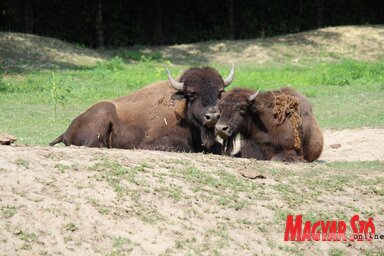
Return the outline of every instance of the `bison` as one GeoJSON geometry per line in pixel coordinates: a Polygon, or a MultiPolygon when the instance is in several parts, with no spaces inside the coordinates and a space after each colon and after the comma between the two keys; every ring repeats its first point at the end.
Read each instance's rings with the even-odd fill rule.
{"type": "Polygon", "coordinates": [[[222,99],[218,103],[217,107],[219,111],[220,117],[215,126],[217,134],[223,139],[227,148],[227,155],[232,149],[234,140],[237,134],[241,135],[241,143],[240,156],[247,158],[254,158],[262,160],[301,161],[306,161],[311,162],[318,159],[323,149],[323,137],[322,132],[313,114],[311,105],[308,99],[300,93],[289,87],[286,87],[279,90],[263,92],[255,92],[247,89],[239,88],[234,89],[224,94],[222,99]]]}
{"type": "Polygon", "coordinates": [[[168,80],[156,82],[141,89],[129,95],[112,100],[98,102],[74,119],[65,132],[49,144],[52,146],[62,141],[66,146],[70,145],[94,147],[120,148],[129,149],[143,149],[169,151],[221,153],[221,144],[217,142],[214,127],[208,124],[215,118],[215,124],[218,116],[211,116],[209,110],[214,107],[225,88],[232,82],[234,75],[234,66],[232,66],[229,76],[223,79],[217,71],[211,67],[191,68],[183,73],[178,81],[174,79],[167,68],[168,80]]]}

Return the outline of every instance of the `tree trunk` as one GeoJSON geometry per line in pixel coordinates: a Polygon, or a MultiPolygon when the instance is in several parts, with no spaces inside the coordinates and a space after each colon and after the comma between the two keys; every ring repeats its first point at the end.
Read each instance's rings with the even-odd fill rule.
{"type": "Polygon", "coordinates": [[[324,0],[317,0],[317,22],[316,26],[320,28],[324,26],[324,0]]]}
{"type": "Polygon", "coordinates": [[[96,41],[96,45],[98,48],[103,47],[104,47],[104,34],[103,25],[102,4],[102,0],[97,0],[95,23],[96,41]]]}
{"type": "Polygon", "coordinates": [[[25,32],[28,33],[32,34],[34,30],[34,22],[33,11],[33,7],[32,0],[24,0],[23,2],[24,16],[24,20],[25,32]]]}
{"type": "Polygon", "coordinates": [[[230,39],[234,39],[235,37],[235,30],[234,13],[234,5],[233,0],[229,0],[228,7],[228,17],[229,33],[229,37],[230,39]]]}
{"type": "Polygon", "coordinates": [[[297,32],[301,31],[302,26],[303,28],[302,21],[304,16],[303,13],[303,3],[302,1],[304,0],[298,0],[297,6],[298,12],[298,17],[296,19],[295,24],[296,22],[295,32],[297,32]]]}
{"type": "Polygon", "coordinates": [[[161,44],[164,42],[163,39],[163,32],[162,21],[163,23],[162,1],[160,0],[155,0],[155,4],[154,9],[155,9],[154,22],[153,41],[154,44],[161,44]]]}

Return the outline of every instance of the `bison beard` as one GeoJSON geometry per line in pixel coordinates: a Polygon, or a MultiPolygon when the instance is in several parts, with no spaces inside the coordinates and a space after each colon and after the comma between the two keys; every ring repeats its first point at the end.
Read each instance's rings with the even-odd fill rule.
{"type": "Polygon", "coordinates": [[[224,79],[212,68],[207,67],[203,68],[192,68],[186,71],[180,78],[180,82],[173,79],[168,71],[169,81],[161,81],[145,87],[129,95],[112,100],[99,102],[94,105],[74,119],[66,131],[56,139],[49,144],[52,146],[62,141],[66,146],[72,145],[83,146],[134,149],[132,148],[171,151],[194,152],[204,152],[221,153],[221,144],[216,141],[214,128],[203,126],[205,113],[215,105],[220,94],[233,78],[233,66],[229,77],[224,79]]]}

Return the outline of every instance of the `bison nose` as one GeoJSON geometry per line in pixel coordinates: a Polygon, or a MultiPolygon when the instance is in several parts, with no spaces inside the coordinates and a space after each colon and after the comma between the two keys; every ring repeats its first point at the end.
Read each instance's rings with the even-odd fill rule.
{"type": "Polygon", "coordinates": [[[229,136],[231,135],[230,132],[229,126],[224,124],[216,124],[215,128],[217,133],[218,133],[218,135],[224,139],[229,136]]]}
{"type": "Polygon", "coordinates": [[[228,130],[229,127],[224,125],[220,125],[215,128],[220,131],[224,131],[224,132],[228,130]]]}
{"type": "Polygon", "coordinates": [[[218,113],[206,113],[204,117],[205,121],[204,119],[204,124],[207,126],[212,127],[216,124],[220,116],[220,114],[218,113]]]}

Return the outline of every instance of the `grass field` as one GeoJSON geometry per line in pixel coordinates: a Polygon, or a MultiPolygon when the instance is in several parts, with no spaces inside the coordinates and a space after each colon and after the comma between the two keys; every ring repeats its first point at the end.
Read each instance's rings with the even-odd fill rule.
{"type": "MultiPolygon", "coordinates": [[[[0,130],[13,134],[19,138],[20,142],[32,145],[45,145],[66,128],[72,119],[92,104],[103,99],[109,99],[124,95],[155,81],[166,79],[165,66],[169,66],[175,75],[180,74],[188,65],[174,65],[169,60],[157,59],[146,59],[139,61],[131,61],[125,62],[121,57],[116,57],[91,66],[83,66],[75,69],[37,70],[20,73],[14,73],[10,70],[4,71],[0,82],[0,130]]],[[[355,128],[366,126],[373,127],[382,127],[384,123],[384,112],[381,107],[384,102],[384,61],[366,62],[351,60],[343,60],[338,62],[322,63],[316,63],[309,67],[271,65],[267,66],[255,65],[238,65],[235,80],[230,88],[241,86],[266,90],[287,85],[294,87],[309,97],[314,106],[314,110],[321,126],[330,129],[355,128]]],[[[225,77],[229,70],[228,66],[212,64],[225,77]]]]}

